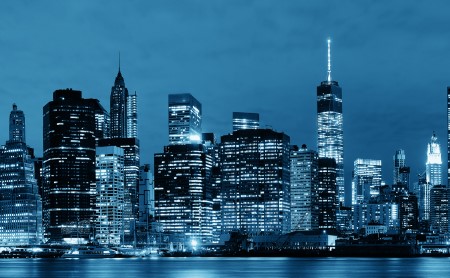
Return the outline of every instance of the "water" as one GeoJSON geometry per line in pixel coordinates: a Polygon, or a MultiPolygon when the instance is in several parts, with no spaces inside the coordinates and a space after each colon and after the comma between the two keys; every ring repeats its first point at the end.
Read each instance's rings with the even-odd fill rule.
{"type": "Polygon", "coordinates": [[[74,277],[95,278],[108,277],[147,277],[151,278],[162,277],[168,278],[175,277],[256,277],[260,278],[267,277],[273,278],[284,277],[362,277],[370,278],[375,277],[450,277],[450,258],[198,258],[151,258],[119,259],[0,259],[0,277],[60,277],[67,278],[74,277]]]}

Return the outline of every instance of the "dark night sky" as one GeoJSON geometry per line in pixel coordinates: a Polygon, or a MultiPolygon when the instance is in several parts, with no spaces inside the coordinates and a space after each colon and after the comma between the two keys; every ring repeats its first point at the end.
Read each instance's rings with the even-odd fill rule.
{"type": "Polygon", "coordinates": [[[203,104],[203,130],[220,136],[230,132],[232,111],[259,112],[263,126],[270,126],[291,136],[291,143],[308,145],[316,150],[316,86],[326,78],[326,38],[332,37],[332,77],[343,87],[345,163],[348,185],[354,159],[359,158],[383,159],[383,176],[388,184],[392,182],[392,155],[398,147],[405,149],[408,163],[412,168],[412,179],[425,168],[427,142],[435,129],[444,153],[446,149],[446,88],[450,83],[449,57],[450,43],[450,4],[446,1],[383,1],[285,1],[265,0],[249,1],[235,0],[214,1],[2,1],[0,12],[0,64],[2,68],[0,93],[2,100],[0,104],[0,142],[7,139],[8,116],[13,102],[27,114],[27,142],[42,155],[42,107],[51,100],[54,89],[71,88],[82,90],[85,98],[98,98],[109,110],[109,97],[118,66],[118,51],[122,56],[122,70],[128,90],[138,92],[139,110],[139,136],[141,141],[142,161],[153,163],[153,152],[160,152],[168,141],[167,120],[167,94],[190,92],[203,104]]]}

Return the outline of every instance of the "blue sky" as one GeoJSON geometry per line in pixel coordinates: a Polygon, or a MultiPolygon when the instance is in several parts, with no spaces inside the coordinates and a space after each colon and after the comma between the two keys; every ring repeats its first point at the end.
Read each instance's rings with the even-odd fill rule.
{"type": "Polygon", "coordinates": [[[3,1],[0,13],[0,56],[1,74],[0,131],[0,142],[7,140],[8,115],[14,102],[26,113],[28,144],[35,148],[38,155],[42,155],[42,107],[51,100],[53,91],[62,88],[81,89],[85,98],[97,98],[108,109],[110,91],[117,73],[119,50],[122,58],[122,72],[129,91],[138,93],[139,109],[139,131],[143,162],[153,163],[153,153],[160,152],[168,141],[167,120],[167,94],[190,92],[203,104],[203,130],[221,136],[231,131],[232,111],[259,112],[262,124],[289,134],[293,144],[306,144],[316,150],[316,86],[326,78],[326,38],[332,38],[332,76],[343,88],[345,163],[348,183],[355,158],[383,159],[383,176],[388,184],[392,182],[392,156],[397,148],[405,149],[408,163],[412,168],[412,182],[424,169],[427,142],[435,131],[446,153],[446,87],[450,85],[449,55],[450,45],[450,4],[445,1],[359,1],[296,1],[292,0],[218,1],[16,1],[3,1]]]}

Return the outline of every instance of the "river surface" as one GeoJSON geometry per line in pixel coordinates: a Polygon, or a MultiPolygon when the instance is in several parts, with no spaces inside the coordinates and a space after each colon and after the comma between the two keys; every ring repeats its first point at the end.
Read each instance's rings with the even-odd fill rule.
{"type": "Polygon", "coordinates": [[[86,278],[95,277],[147,277],[151,278],[162,277],[168,278],[173,277],[256,277],[260,278],[267,277],[273,278],[284,277],[360,277],[368,278],[377,277],[437,277],[441,278],[450,277],[450,258],[206,258],[193,257],[189,258],[161,258],[107,259],[0,259],[0,277],[61,277],[65,278],[74,277],[82,277],[86,278]]]}

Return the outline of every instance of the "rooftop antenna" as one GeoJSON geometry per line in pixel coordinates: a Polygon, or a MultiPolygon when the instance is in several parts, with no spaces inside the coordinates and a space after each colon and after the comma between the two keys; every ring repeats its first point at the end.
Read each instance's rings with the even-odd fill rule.
{"type": "Polygon", "coordinates": [[[327,80],[329,82],[331,82],[331,39],[329,38],[327,39],[328,49],[328,63],[327,80]]]}
{"type": "Polygon", "coordinates": [[[121,63],[120,58],[121,58],[120,55],[120,50],[119,53],[119,73],[120,71],[120,61],[121,63]]]}

